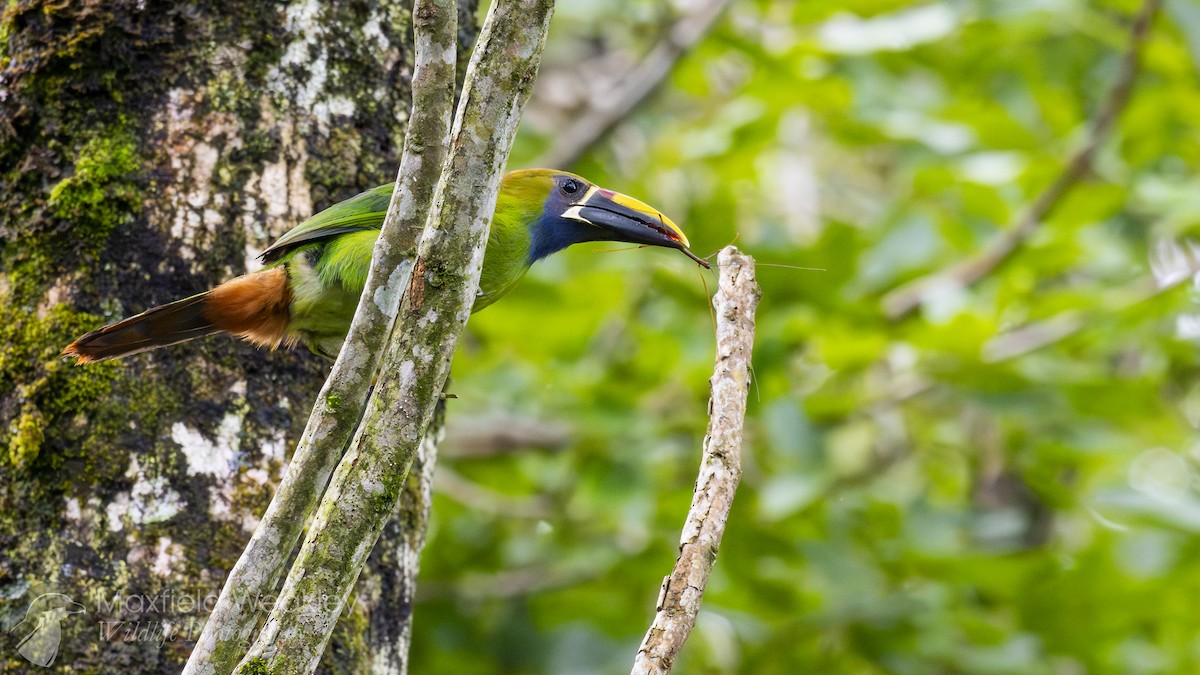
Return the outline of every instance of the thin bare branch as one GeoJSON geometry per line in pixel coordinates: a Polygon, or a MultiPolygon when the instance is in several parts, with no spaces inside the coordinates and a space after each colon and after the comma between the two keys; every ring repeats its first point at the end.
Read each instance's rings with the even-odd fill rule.
{"type": "Polygon", "coordinates": [[[556,510],[552,501],[544,497],[519,497],[509,496],[478,484],[443,466],[439,471],[434,484],[435,490],[451,499],[480,513],[518,519],[554,519],[564,522],[569,519],[556,510]]]}
{"type": "Polygon", "coordinates": [[[720,271],[719,288],[713,302],[716,309],[716,366],[711,380],[710,417],[699,475],[695,487],[692,504],[683,528],[680,553],[672,572],[662,585],[653,622],[638,651],[632,671],[633,675],[668,674],[695,624],[707,582],[718,550],[741,473],[740,461],[744,418],[750,381],[750,368],[755,325],[754,315],[761,292],[756,283],[753,259],[731,246],[722,250],[718,258],[720,271]]]}
{"type": "MultiPolygon", "coordinates": [[[[483,256],[500,181],[522,111],[536,76],[554,0],[498,0],[491,8],[471,60],[455,122],[451,148],[436,190],[435,203],[421,237],[411,279],[403,296],[376,385],[351,444],[335,471],[304,542],[259,636],[242,662],[242,667],[266,668],[270,672],[305,673],[314,670],[359,574],[384,525],[400,499],[409,470],[447,378],[450,362],[476,297],[483,256]]],[[[447,49],[443,58],[453,59],[453,49],[447,49]]]]}
{"type": "Polygon", "coordinates": [[[542,565],[521,569],[503,570],[490,574],[469,574],[450,582],[430,582],[423,585],[418,592],[418,600],[450,599],[462,603],[476,603],[488,600],[519,598],[570,587],[598,579],[610,573],[616,562],[606,558],[586,560],[565,565],[542,565]]]}
{"type": "MultiPolygon", "coordinates": [[[[1091,316],[1079,310],[1068,310],[1049,318],[1022,326],[996,336],[983,345],[983,362],[996,363],[1014,359],[1055,344],[1086,330],[1090,326],[1095,326],[1102,317],[1091,316]]],[[[1121,303],[1105,306],[1102,313],[1106,317],[1116,316],[1140,304],[1153,300],[1193,281],[1196,274],[1200,274],[1200,268],[1193,263],[1193,271],[1189,274],[1161,284],[1149,276],[1129,285],[1136,290],[1133,297],[1121,303]]]]}
{"type": "Polygon", "coordinates": [[[1092,119],[1083,144],[1075,151],[1058,177],[1025,209],[1012,227],[975,254],[950,266],[907,283],[885,295],[882,301],[883,312],[891,319],[898,319],[907,315],[940,289],[965,287],[973,284],[990,274],[1014,254],[1033,234],[1069,192],[1091,169],[1095,154],[1106,139],[1117,118],[1128,102],[1139,64],[1141,51],[1147,39],[1152,21],[1161,4],[1161,0],[1145,0],[1131,26],[1128,46],[1107,96],[1092,119]]]}
{"type": "Polygon", "coordinates": [[[677,20],[667,32],[665,37],[632,69],[615,83],[610,91],[595,94],[589,97],[590,107],[575,117],[570,125],[555,136],[554,144],[531,165],[550,167],[570,167],[585,152],[604,137],[650,95],[654,92],[672,71],[677,61],[701,39],[733,0],[711,0],[677,20]]]}
{"type": "Polygon", "coordinates": [[[185,668],[186,675],[228,674],[243,656],[255,630],[269,608],[264,599],[272,597],[299,539],[363,413],[369,391],[399,307],[401,292],[409,283],[419,235],[433,198],[447,146],[455,82],[456,9],[452,1],[416,0],[414,11],[416,62],[412,82],[412,111],[406,133],[404,152],[391,202],[374,251],[367,280],[346,340],[314,406],[297,449],[268,508],[243,553],[231,571],[185,668]]]}
{"type": "Polygon", "coordinates": [[[448,430],[446,441],[443,445],[443,456],[459,459],[487,458],[527,450],[558,451],[570,446],[574,437],[573,428],[562,421],[540,419],[510,414],[490,415],[477,419],[458,419],[452,429],[448,430]]]}

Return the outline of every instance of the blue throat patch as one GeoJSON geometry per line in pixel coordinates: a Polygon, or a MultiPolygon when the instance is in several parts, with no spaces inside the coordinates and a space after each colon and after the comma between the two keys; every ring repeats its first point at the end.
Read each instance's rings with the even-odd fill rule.
{"type": "Polygon", "coordinates": [[[554,215],[544,213],[530,226],[531,242],[528,261],[530,264],[566,248],[572,244],[596,240],[594,233],[589,231],[598,229],[554,215]]]}

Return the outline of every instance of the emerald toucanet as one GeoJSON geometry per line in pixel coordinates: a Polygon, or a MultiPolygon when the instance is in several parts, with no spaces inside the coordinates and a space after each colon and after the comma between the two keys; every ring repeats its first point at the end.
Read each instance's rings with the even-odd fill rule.
{"type": "MultiPolygon", "coordinates": [[[[228,332],[260,346],[275,347],[303,342],[314,352],[332,358],[339,352],[365,284],[374,246],[383,223],[394,186],[387,183],[320,212],[282,236],[261,254],[266,268],[221,284],[212,290],[162,306],[87,333],[65,348],[64,355],[77,358],[79,363],[118,358],[220,332],[228,332]]],[[[678,249],[707,268],[708,264],[689,251],[687,238],[670,219],[636,199],[597,187],[579,176],[555,170],[532,169],[510,172],[502,180],[486,246],[479,291],[472,312],[487,307],[512,290],[533,263],[572,244],[593,241],[616,241],[678,249]]]]}

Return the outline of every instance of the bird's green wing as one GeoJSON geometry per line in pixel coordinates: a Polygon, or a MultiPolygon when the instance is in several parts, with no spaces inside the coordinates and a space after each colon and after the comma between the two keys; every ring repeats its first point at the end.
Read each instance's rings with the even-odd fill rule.
{"type": "Polygon", "coordinates": [[[338,203],[306,220],[282,236],[259,255],[265,263],[275,262],[291,251],[302,245],[335,237],[352,232],[381,229],[395,184],[387,184],[364,192],[350,199],[338,203]]]}

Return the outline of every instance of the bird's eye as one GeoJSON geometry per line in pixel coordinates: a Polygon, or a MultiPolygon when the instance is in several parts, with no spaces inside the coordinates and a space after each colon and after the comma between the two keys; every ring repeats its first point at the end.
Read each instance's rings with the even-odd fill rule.
{"type": "Polygon", "coordinates": [[[582,185],[578,180],[572,179],[568,179],[563,182],[561,188],[563,192],[569,195],[573,195],[577,193],[582,189],[582,185]]]}

